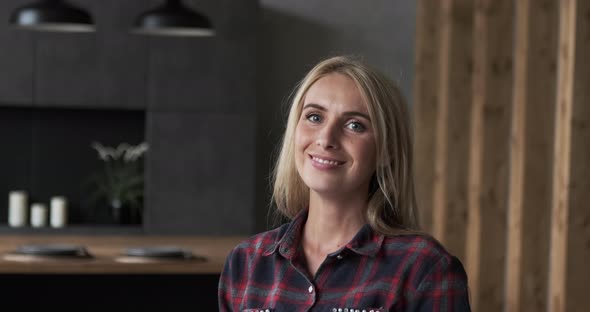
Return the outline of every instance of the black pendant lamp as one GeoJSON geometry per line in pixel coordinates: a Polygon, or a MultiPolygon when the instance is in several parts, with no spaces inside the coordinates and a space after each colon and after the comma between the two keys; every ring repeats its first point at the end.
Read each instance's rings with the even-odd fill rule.
{"type": "Polygon", "coordinates": [[[163,36],[211,36],[216,35],[209,19],[205,16],[186,7],[178,0],[167,0],[164,4],[140,15],[135,22],[135,26],[132,33],[163,36]]]}
{"type": "Polygon", "coordinates": [[[68,32],[90,32],[95,31],[95,27],[92,18],[89,13],[79,8],[73,6],[62,0],[42,0],[31,4],[17,8],[10,17],[10,23],[19,28],[41,31],[68,32]]]}

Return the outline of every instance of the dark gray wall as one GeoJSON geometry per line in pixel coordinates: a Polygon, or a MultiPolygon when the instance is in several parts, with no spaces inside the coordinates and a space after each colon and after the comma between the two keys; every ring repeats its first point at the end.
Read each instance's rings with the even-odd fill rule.
{"type": "Polygon", "coordinates": [[[340,54],[352,54],[360,56],[399,83],[408,100],[410,100],[413,77],[413,61],[416,1],[400,0],[370,0],[366,1],[350,0],[260,0],[259,42],[257,64],[258,86],[257,90],[258,106],[257,149],[258,154],[257,161],[258,174],[257,183],[257,230],[267,229],[267,220],[269,197],[269,176],[274,154],[284,127],[286,116],[288,98],[295,85],[312,66],[323,58],[340,54]]]}

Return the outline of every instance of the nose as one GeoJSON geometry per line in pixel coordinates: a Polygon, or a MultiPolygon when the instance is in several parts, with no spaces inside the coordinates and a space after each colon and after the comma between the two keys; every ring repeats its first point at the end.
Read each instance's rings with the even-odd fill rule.
{"type": "Polygon", "coordinates": [[[316,144],[324,149],[339,149],[339,134],[340,130],[335,123],[326,123],[322,128],[318,130],[316,140],[316,144]]]}

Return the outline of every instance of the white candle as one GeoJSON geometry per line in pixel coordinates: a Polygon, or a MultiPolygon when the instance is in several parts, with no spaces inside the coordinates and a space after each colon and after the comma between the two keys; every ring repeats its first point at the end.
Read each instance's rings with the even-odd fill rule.
{"type": "Polygon", "coordinates": [[[15,227],[22,227],[26,225],[28,217],[27,215],[28,205],[28,194],[24,191],[10,191],[9,194],[9,216],[8,220],[10,226],[15,227]]]}
{"type": "Polygon", "coordinates": [[[31,225],[34,227],[42,227],[47,225],[47,208],[45,204],[39,203],[35,203],[31,205],[31,225]]]}
{"type": "Polygon", "coordinates": [[[64,227],[67,222],[67,199],[61,196],[51,197],[50,206],[50,222],[51,226],[57,228],[64,227]]]}

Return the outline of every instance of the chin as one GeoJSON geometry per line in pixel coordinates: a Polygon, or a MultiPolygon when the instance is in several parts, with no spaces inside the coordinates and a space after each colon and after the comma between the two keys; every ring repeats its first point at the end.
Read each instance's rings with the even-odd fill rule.
{"type": "Polygon", "coordinates": [[[342,188],[338,187],[330,186],[323,186],[311,185],[313,186],[308,186],[311,192],[322,195],[333,195],[343,193],[343,192],[342,188]]]}
{"type": "Polygon", "coordinates": [[[343,187],[343,181],[340,179],[311,178],[313,179],[309,179],[303,180],[308,187],[310,191],[316,193],[320,195],[330,195],[330,196],[349,193],[348,189],[343,187]]]}

